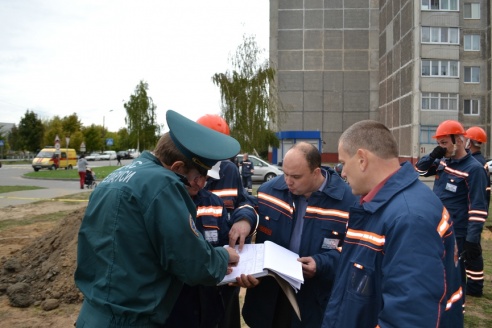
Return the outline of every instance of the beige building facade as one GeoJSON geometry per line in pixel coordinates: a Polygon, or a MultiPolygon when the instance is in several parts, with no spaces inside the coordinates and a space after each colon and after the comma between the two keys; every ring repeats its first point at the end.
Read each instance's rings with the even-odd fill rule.
{"type": "MultiPolygon", "coordinates": [[[[431,138],[440,122],[447,119],[457,119],[467,128],[473,125],[481,126],[490,134],[490,90],[491,40],[490,25],[491,17],[489,1],[440,0],[271,0],[270,60],[276,69],[279,106],[278,130],[321,131],[323,162],[337,162],[337,140],[341,133],[354,122],[365,119],[374,119],[383,122],[391,129],[399,144],[401,158],[415,161],[434,147],[436,142],[431,138]]],[[[490,154],[490,142],[483,151],[486,155],[490,154]]]]}

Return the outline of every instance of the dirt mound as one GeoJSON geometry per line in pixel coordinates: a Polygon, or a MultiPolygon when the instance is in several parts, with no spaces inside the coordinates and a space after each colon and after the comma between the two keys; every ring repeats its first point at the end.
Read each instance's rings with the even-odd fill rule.
{"type": "Polygon", "coordinates": [[[0,294],[7,293],[11,306],[22,307],[39,304],[53,307],[54,300],[68,304],[82,303],[83,297],[76,287],[73,276],[76,266],[77,236],[84,213],[85,207],[75,211],[65,217],[50,231],[34,239],[31,243],[19,250],[15,251],[10,255],[0,259],[0,294]]]}

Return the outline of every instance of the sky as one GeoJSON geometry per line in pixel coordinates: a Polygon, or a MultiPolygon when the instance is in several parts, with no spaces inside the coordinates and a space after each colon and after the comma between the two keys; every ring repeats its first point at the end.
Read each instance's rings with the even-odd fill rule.
{"type": "Polygon", "coordinates": [[[141,80],[148,83],[148,93],[157,107],[157,122],[165,127],[165,111],[173,109],[194,121],[204,114],[220,114],[220,90],[210,79],[216,73],[224,73],[232,68],[230,58],[242,42],[243,35],[254,36],[260,49],[265,49],[264,57],[268,59],[269,25],[269,1],[265,0],[76,0],[0,0],[0,122],[18,124],[27,110],[35,112],[40,120],[51,119],[56,115],[63,118],[76,112],[83,125],[104,125],[111,132],[125,126],[126,113],[123,104],[129,100],[141,80]]]}

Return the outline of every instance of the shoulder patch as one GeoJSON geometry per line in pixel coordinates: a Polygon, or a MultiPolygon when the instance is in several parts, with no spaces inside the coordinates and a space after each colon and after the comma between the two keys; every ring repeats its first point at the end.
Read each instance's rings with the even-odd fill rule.
{"type": "Polygon", "coordinates": [[[189,217],[189,221],[190,227],[193,233],[198,237],[200,233],[199,232],[196,227],[195,223],[190,213],[189,217]]]}

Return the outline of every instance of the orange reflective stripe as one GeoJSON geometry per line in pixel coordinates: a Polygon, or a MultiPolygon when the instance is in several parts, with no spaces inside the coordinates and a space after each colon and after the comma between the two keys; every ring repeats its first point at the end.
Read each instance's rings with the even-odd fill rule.
{"type": "Polygon", "coordinates": [[[452,169],[446,166],[444,170],[457,176],[460,176],[466,178],[470,175],[466,172],[463,172],[458,170],[452,169]]]}
{"type": "Polygon", "coordinates": [[[286,210],[291,214],[293,213],[293,208],[286,202],[280,199],[267,194],[262,192],[259,192],[257,196],[259,200],[260,199],[265,200],[282,208],[286,210]]]}
{"type": "Polygon", "coordinates": [[[449,213],[446,208],[443,208],[442,217],[437,229],[438,232],[441,237],[446,233],[451,225],[449,224],[450,217],[449,213]]]}
{"type": "Polygon", "coordinates": [[[211,192],[220,197],[237,197],[237,189],[224,189],[220,190],[211,190],[211,192]]]}
{"type": "Polygon", "coordinates": [[[363,231],[348,229],[346,236],[347,237],[364,241],[377,246],[383,246],[385,242],[385,236],[383,236],[373,233],[365,231],[363,231]]]}
{"type": "Polygon", "coordinates": [[[451,297],[448,301],[446,305],[446,310],[449,310],[452,306],[455,303],[462,298],[462,288],[460,287],[451,297]]]}
{"type": "Polygon", "coordinates": [[[317,207],[307,206],[306,211],[306,213],[311,213],[320,214],[326,216],[334,216],[346,219],[348,219],[349,215],[349,213],[348,212],[334,209],[326,209],[317,207]]]}
{"type": "Polygon", "coordinates": [[[222,206],[199,206],[197,209],[197,217],[208,215],[210,215],[216,217],[220,217],[222,216],[223,208],[222,206]]]}
{"type": "Polygon", "coordinates": [[[470,215],[474,214],[479,215],[488,216],[488,212],[487,211],[477,210],[472,210],[468,211],[468,214],[470,215]]]}

